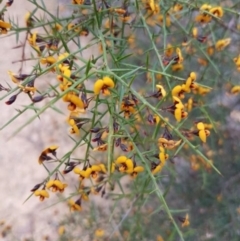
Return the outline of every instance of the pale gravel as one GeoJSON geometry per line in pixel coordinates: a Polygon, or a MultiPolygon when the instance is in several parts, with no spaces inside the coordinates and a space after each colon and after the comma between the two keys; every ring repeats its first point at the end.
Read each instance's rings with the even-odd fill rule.
{"type": "MultiPolygon", "coordinates": [[[[57,230],[58,221],[62,215],[69,212],[65,203],[59,204],[50,208],[46,208],[59,200],[51,194],[51,199],[41,202],[35,197],[30,198],[26,203],[23,203],[30,194],[30,189],[46,177],[46,172],[43,167],[39,165],[37,160],[39,155],[44,148],[52,144],[59,144],[58,156],[62,156],[65,153],[70,150],[74,143],[67,137],[68,133],[68,128],[66,122],[66,116],[57,113],[51,110],[41,115],[40,120],[36,119],[20,132],[17,136],[12,137],[13,132],[35,114],[33,111],[28,111],[17,119],[7,127],[0,131],[0,221],[4,220],[6,225],[12,225],[12,232],[13,236],[8,236],[4,238],[0,236],[0,240],[22,240],[26,237],[33,237],[35,241],[42,240],[44,235],[48,235],[55,238],[50,239],[55,241],[57,230]]],[[[7,37],[1,36],[0,60],[1,84],[6,86],[6,82],[11,83],[7,71],[10,70],[17,73],[20,64],[11,64],[15,59],[21,59],[21,49],[11,49],[16,45],[15,36],[7,37]]],[[[15,109],[22,109],[22,106],[30,103],[28,98],[22,94],[13,105],[8,106],[4,103],[8,98],[0,102],[1,110],[0,126],[2,127],[5,123],[17,113],[15,109]]],[[[6,21],[9,16],[19,20],[20,26],[24,26],[23,16],[27,11],[31,11],[32,5],[26,0],[15,1],[5,18],[6,21]]],[[[50,74],[37,81],[39,88],[44,88],[48,82],[56,83],[54,75],[50,74]]],[[[54,12],[58,4],[57,0],[46,1],[47,7],[54,12]]],[[[23,73],[29,73],[33,64],[32,62],[26,62],[23,73]]],[[[62,111],[66,112],[66,105],[60,103],[58,106],[62,111]]],[[[81,150],[76,150],[75,156],[81,156],[81,150]]],[[[60,5],[60,12],[66,10],[60,5]]],[[[45,103],[38,103],[37,106],[41,106],[45,103]]],[[[0,92],[1,97],[6,93],[0,92]]],[[[25,38],[22,34],[20,39],[25,38]]]]}

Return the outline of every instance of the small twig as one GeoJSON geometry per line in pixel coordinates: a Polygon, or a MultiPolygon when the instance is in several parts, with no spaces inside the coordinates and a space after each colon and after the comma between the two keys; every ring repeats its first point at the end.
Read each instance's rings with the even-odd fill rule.
{"type": "Polygon", "coordinates": [[[24,60],[24,61],[19,61],[20,62],[21,62],[21,68],[20,66],[19,72],[21,75],[23,67],[23,62],[25,61],[25,55],[26,41],[27,43],[28,33],[27,31],[25,39],[22,46],[23,46],[22,49],[22,57],[21,55],[22,59],[23,60],[24,60]]]}

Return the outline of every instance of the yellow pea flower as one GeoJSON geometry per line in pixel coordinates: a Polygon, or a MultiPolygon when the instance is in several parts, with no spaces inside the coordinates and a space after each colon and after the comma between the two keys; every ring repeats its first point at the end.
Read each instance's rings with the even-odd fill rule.
{"type": "Polygon", "coordinates": [[[158,97],[165,97],[166,95],[166,91],[162,85],[156,85],[157,91],[158,89],[158,95],[159,93],[158,97]]]}
{"type": "Polygon", "coordinates": [[[164,109],[172,113],[175,117],[177,121],[181,121],[182,118],[184,118],[188,116],[188,113],[184,111],[184,106],[179,98],[175,96],[173,96],[174,104],[169,107],[165,108],[167,109],[164,109]]]}
{"type": "Polygon", "coordinates": [[[204,124],[201,122],[200,121],[197,125],[197,130],[198,128],[197,134],[201,140],[205,143],[206,141],[207,136],[211,135],[210,134],[210,131],[206,129],[205,128],[204,124]]]}
{"type": "Polygon", "coordinates": [[[31,76],[32,75],[22,74],[18,74],[20,75],[15,74],[11,71],[8,71],[8,73],[13,83],[20,85],[20,82],[25,80],[27,78],[31,76]]]}
{"type": "Polygon", "coordinates": [[[58,149],[58,146],[57,145],[53,145],[49,147],[48,147],[44,150],[43,150],[38,159],[39,164],[41,164],[44,162],[42,161],[47,161],[53,159],[47,155],[49,154],[53,154],[51,155],[56,156],[56,149],[58,149]]]}
{"type": "Polygon", "coordinates": [[[92,171],[91,167],[86,168],[85,170],[81,170],[80,168],[76,167],[73,169],[74,173],[79,175],[79,179],[82,180],[85,178],[89,178],[92,172],[92,171]]]}
{"type": "Polygon", "coordinates": [[[161,120],[159,116],[155,114],[153,117],[153,120],[155,124],[158,124],[160,121],[161,120]]]}
{"type": "Polygon", "coordinates": [[[155,163],[156,162],[151,162],[151,171],[153,175],[154,175],[161,171],[164,165],[165,165],[165,160],[164,162],[160,161],[159,164],[155,163]]]}
{"type": "Polygon", "coordinates": [[[231,93],[234,94],[239,94],[240,92],[240,85],[238,85],[233,87],[232,86],[231,93]]]}
{"type": "Polygon", "coordinates": [[[61,237],[65,232],[65,228],[62,224],[61,227],[60,225],[58,229],[58,233],[61,237]]]}
{"type": "Polygon", "coordinates": [[[156,241],[164,241],[164,240],[161,235],[157,235],[156,241]]]}
{"type": "Polygon", "coordinates": [[[177,63],[178,64],[173,64],[171,67],[172,71],[176,72],[179,71],[183,70],[184,68],[183,64],[177,63]]]}
{"type": "Polygon", "coordinates": [[[119,171],[123,173],[127,173],[129,174],[133,173],[134,165],[132,160],[127,158],[126,156],[120,156],[120,158],[119,156],[115,162],[118,166],[119,164],[119,171]]]}
{"type": "Polygon", "coordinates": [[[3,21],[4,20],[0,20],[0,34],[7,34],[9,29],[11,28],[11,24],[3,21]]]}
{"type": "Polygon", "coordinates": [[[146,0],[148,1],[144,1],[146,5],[146,9],[149,10],[150,13],[153,14],[158,14],[160,12],[160,8],[158,4],[154,2],[156,1],[154,0],[146,0]]]}
{"type": "Polygon", "coordinates": [[[201,11],[208,11],[213,7],[211,5],[207,4],[203,4],[200,8],[201,11]]]}
{"type": "Polygon", "coordinates": [[[165,149],[161,146],[160,147],[159,160],[164,163],[165,163],[165,162],[169,157],[169,155],[165,153],[165,149]]]}
{"type": "Polygon", "coordinates": [[[144,171],[144,168],[141,166],[136,166],[135,168],[134,166],[133,172],[131,174],[132,177],[136,177],[138,174],[139,173],[144,171]]]}
{"type": "Polygon", "coordinates": [[[120,156],[120,158],[119,156],[115,162],[118,166],[119,164],[119,171],[123,173],[127,173],[131,175],[132,177],[136,177],[138,174],[139,173],[144,171],[144,168],[141,166],[136,166],[136,163],[134,162],[130,159],[129,159],[125,156],[120,156]]]}
{"type": "Polygon", "coordinates": [[[176,63],[181,64],[182,63],[184,59],[183,58],[182,53],[180,48],[178,48],[177,47],[176,52],[178,56],[178,62],[176,63]]]}
{"type": "Polygon", "coordinates": [[[84,105],[82,101],[77,95],[75,92],[71,92],[67,93],[64,97],[63,95],[63,101],[68,102],[69,102],[79,108],[82,109],[84,108],[84,105]]]}
{"type": "Polygon", "coordinates": [[[188,112],[190,112],[192,110],[193,106],[193,99],[191,96],[191,99],[190,97],[185,105],[186,107],[188,112]]]}
{"type": "Polygon", "coordinates": [[[179,98],[184,98],[184,92],[185,92],[181,85],[179,85],[175,86],[172,90],[172,96],[175,96],[179,98]]]}
{"type": "Polygon", "coordinates": [[[213,18],[209,15],[205,14],[200,14],[196,16],[195,20],[196,22],[205,23],[209,23],[212,19],[213,18]]]}
{"type": "Polygon", "coordinates": [[[182,227],[186,227],[190,225],[189,216],[187,213],[186,215],[183,219],[183,217],[178,217],[179,221],[182,223],[182,227]]]}
{"type": "Polygon", "coordinates": [[[28,43],[32,46],[34,46],[32,47],[36,46],[37,34],[37,32],[32,33],[34,34],[30,33],[30,35],[28,37],[28,43]]]}
{"type": "Polygon", "coordinates": [[[99,79],[95,82],[93,92],[94,90],[94,94],[97,95],[101,92],[102,92],[102,94],[106,96],[106,95],[110,95],[109,87],[110,88],[114,88],[115,85],[113,81],[110,77],[106,76],[102,79],[99,79]]]}
{"type": "Polygon", "coordinates": [[[193,91],[194,94],[205,95],[211,91],[211,89],[206,87],[202,87],[202,86],[196,84],[196,86],[194,90],[193,91]]]}
{"type": "Polygon", "coordinates": [[[102,169],[100,165],[92,165],[91,168],[91,172],[90,176],[94,179],[97,179],[99,172],[102,172],[102,169]]]}
{"type": "Polygon", "coordinates": [[[179,97],[173,96],[174,104],[176,108],[184,108],[184,104],[183,106],[182,101],[178,98],[179,97]]]}
{"type": "Polygon", "coordinates": [[[69,119],[68,122],[71,127],[70,133],[72,134],[76,134],[79,135],[80,133],[79,129],[74,119],[69,119]]]}
{"type": "Polygon", "coordinates": [[[221,39],[216,42],[215,47],[217,51],[220,51],[226,48],[231,42],[231,38],[224,38],[226,39],[221,39]]]}
{"type": "Polygon", "coordinates": [[[222,7],[218,7],[220,6],[216,7],[212,7],[209,11],[210,13],[219,18],[223,17],[223,11],[222,7]]]}
{"type": "Polygon", "coordinates": [[[196,38],[197,38],[198,34],[198,28],[197,27],[193,27],[192,32],[193,37],[196,38]]]}
{"type": "MultiPolygon", "coordinates": [[[[108,172],[105,165],[103,164],[99,164],[100,167],[102,172],[106,174],[108,172]]],[[[111,172],[112,174],[115,170],[115,163],[112,163],[111,166],[111,172]]]]}
{"type": "Polygon", "coordinates": [[[64,190],[67,186],[67,184],[61,182],[60,180],[56,179],[54,180],[49,180],[46,184],[46,188],[51,189],[52,192],[57,192],[57,191],[61,192],[65,191],[64,190]]]}
{"type": "Polygon", "coordinates": [[[44,189],[40,190],[38,190],[34,191],[34,195],[37,196],[39,196],[40,201],[43,201],[45,198],[49,198],[49,193],[44,189]]]}
{"type": "Polygon", "coordinates": [[[173,11],[176,12],[178,12],[182,10],[183,9],[183,5],[182,5],[179,3],[175,3],[173,7],[173,11]]]}
{"type": "Polygon", "coordinates": [[[72,4],[75,4],[80,5],[84,4],[85,0],[72,0],[72,4]]]}
{"type": "MultiPolygon", "coordinates": [[[[178,144],[179,146],[182,140],[181,139],[177,141],[173,140],[169,139],[171,140],[169,140],[165,138],[162,137],[158,139],[158,144],[159,146],[164,148],[167,149],[172,149],[178,146],[178,144]]],[[[164,153],[162,150],[163,154],[164,154],[164,153]]]]}
{"type": "Polygon", "coordinates": [[[52,56],[48,56],[48,57],[41,58],[40,61],[41,64],[45,64],[50,65],[54,64],[57,60],[56,58],[52,56]]]}
{"type": "Polygon", "coordinates": [[[103,144],[94,148],[93,151],[102,151],[102,152],[107,150],[108,146],[106,142],[105,144],[103,144]]]}
{"type": "Polygon", "coordinates": [[[95,230],[94,236],[95,234],[95,236],[100,238],[104,236],[105,232],[104,230],[99,228],[100,229],[95,230]]]}
{"type": "Polygon", "coordinates": [[[33,13],[27,12],[24,17],[26,26],[28,27],[32,27],[34,22],[34,19],[32,18],[32,14],[33,13]]]}
{"type": "Polygon", "coordinates": [[[195,82],[196,78],[196,74],[195,72],[191,72],[188,78],[187,79],[183,89],[188,93],[192,90],[190,89],[195,89],[197,85],[196,84],[195,82]]]}
{"type": "Polygon", "coordinates": [[[134,108],[136,104],[135,103],[135,102],[127,97],[125,98],[124,98],[121,104],[121,111],[125,112],[124,113],[124,117],[127,118],[131,117],[130,116],[136,112],[136,109],[134,108]]]}
{"type": "MultiPolygon", "coordinates": [[[[165,17],[165,23],[167,27],[170,27],[171,23],[171,19],[169,14],[166,14],[165,17]]],[[[160,14],[157,18],[157,20],[161,26],[164,24],[164,15],[160,14]]]]}
{"type": "Polygon", "coordinates": [[[204,23],[208,23],[212,20],[212,16],[209,14],[208,14],[212,8],[212,6],[207,4],[203,4],[200,8],[200,14],[196,16],[195,21],[197,22],[204,23]]]}
{"type": "Polygon", "coordinates": [[[174,52],[174,48],[173,47],[169,42],[166,47],[166,50],[164,52],[164,56],[168,58],[171,58],[174,52]]]}
{"type": "Polygon", "coordinates": [[[81,199],[79,199],[76,201],[74,202],[71,198],[69,201],[68,199],[68,204],[70,208],[70,211],[81,211],[82,210],[81,203],[81,199]]]}
{"type": "Polygon", "coordinates": [[[235,63],[237,67],[238,71],[240,71],[240,53],[239,56],[233,59],[233,60],[235,63]]]}

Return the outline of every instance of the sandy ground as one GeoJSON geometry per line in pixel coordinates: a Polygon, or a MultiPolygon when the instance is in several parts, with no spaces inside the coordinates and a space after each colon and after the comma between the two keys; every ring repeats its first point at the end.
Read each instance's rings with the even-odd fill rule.
{"type": "MultiPolygon", "coordinates": [[[[38,164],[38,156],[44,148],[52,144],[59,144],[58,157],[69,151],[73,144],[68,138],[68,128],[65,122],[67,116],[57,114],[53,111],[48,111],[29,125],[18,134],[12,137],[13,132],[30,118],[35,113],[29,110],[23,115],[18,118],[0,132],[0,161],[1,165],[0,172],[0,221],[4,221],[6,225],[11,225],[15,239],[11,236],[3,238],[0,234],[0,240],[23,240],[23,237],[32,237],[36,240],[42,240],[44,235],[50,235],[51,237],[56,233],[59,215],[69,212],[67,208],[66,204],[60,204],[48,209],[44,209],[54,203],[58,200],[53,194],[50,199],[41,203],[36,197],[32,197],[25,203],[26,198],[31,194],[30,189],[46,177],[46,172],[43,167],[38,164]],[[52,214],[57,211],[61,213],[57,215],[52,214]]],[[[21,49],[11,49],[16,45],[14,36],[6,38],[1,37],[0,60],[1,84],[6,86],[6,82],[11,83],[7,71],[17,72],[19,68],[19,64],[12,64],[13,60],[21,59],[21,49]]],[[[1,110],[0,126],[2,127],[4,124],[17,114],[16,109],[22,109],[24,104],[29,104],[29,99],[22,94],[13,105],[8,106],[4,103],[8,98],[0,102],[1,110]]],[[[6,21],[10,15],[10,18],[18,19],[21,26],[24,26],[23,16],[28,11],[32,9],[32,4],[25,0],[15,1],[5,17],[6,21]]],[[[55,11],[58,4],[57,0],[46,1],[45,2],[49,10],[55,11]]],[[[53,75],[48,75],[40,80],[42,86],[51,80],[55,81],[53,75]]],[[[24,67],[23,73],[29,73],[32,63],[28,62],[24,67]]],[[[57,106],[64,111],[66,110],[66,105],[57,106]]],[[[60,4],[60,12],[65,10],[60,4]]],[[[6,92],[0,92],[2,98],[6,92]]],[[[0,232],[4,228],[0,226],[0,232]]],[[[79,149],[76,154],[80,153],[79,149]]]]}

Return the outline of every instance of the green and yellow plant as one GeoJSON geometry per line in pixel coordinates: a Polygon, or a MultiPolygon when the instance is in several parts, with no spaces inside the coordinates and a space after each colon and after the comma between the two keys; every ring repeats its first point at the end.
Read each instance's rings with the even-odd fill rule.
{"type": "MultiPolygon", "coordinates": [[[[239,48],[234,42],[239,41],[239,25],[231,26],[230,21],[237,21],[239,14],[237,1],[206,1],[121,0],[117,1],[99,0],[81,0],[68,1],[73,10],[71,16],[62,19],[49,12],[43,1],[29,0],[36,9],[25,14],[25,26],[21,26],[13,19],[6,20],[6,16],[11,10],[12,1],[8,1],[1,11],[0,20],[0,34],[11,34],[26,33],[26,40],[22,46],[23,50],[28,46],[32,49],[30,57],[21,59],[20,68],[17,74],[8,69],[9,83],[7,87],[1,86],[1,91],[6,92],[0,97],[8,105],[14,105],[19,95],[26,95],[30,104],[25,106],[10,120],[1,129],[9,125],[17,118],[21,118],[28,109],[34,110],[34,115],[13,133],[17,134],[58,102],[62,102],[63,113],[67,113],[65,118],[70,129],[61,135],[65,138],[70,134],[68,141],[74,142],[74,147],[61,157],[57,154],[61,147],[54,143],[42,151],[36,161],[48,171],[39,184],[33,184],[32,193],[43,201],[59,192],[65,194],[61,201],[66,203],[71,211],[80,212],[79,216],[88,214],[84,210],[91,212],[91,205],[86,203],[94,199],[94,195],[101,195],[103,199],[107,196],[113,199],[115,204],[113,211],[126,213],[121,217],[115,218],[119,224],[116,229],[105,225],[104,229],[93,225],[92,240],[207,240],[195,238],[200,234],[190,224],[196,225],[197,214],[187,204],[190,199],[198,198],[195,194],[193,181],[189,175],[190,190],[184,181],[178,182],[184,174],[180,167],[187,165],[188,172],[197,177],[202,176],[202,187],[208,183],[209,175],[221,179],[224,166],[216,158],[218,148],[222,149],[222,142],[224,115],[220,118],[210,108],[222,109],[215,101],[216,95],[222,95],[222,88],[230,95],[239,94],[240,90],[238,79],[240,65],[239,48]],[[48,74],[56,79],[54,84],[46,85],[43,92],[36,87],[37,79],[48,74]],[[181,189],[192,193],[178,198],[183,200],[175,203],[171,200],[181,189]],[[153,219],[158,223],[151,224],[157,229],[147,230],[144,225],[151,227],[150,219],[157,214],[162,216],[153,219]],[[86,58],[82,51],[98,48],[90,58],[86,58]],[[24,72],[23,63],[33,63],[31,73],[24,72]],[[129,210],[119,204],[121,199],[129,200],[131,204],[129,210]],[[75,158],[73,152],[80,147],[84,153],[83,157],[75,158]],[[65,175],[72,175],[75,183],[65,183],[65,175]],[[66,194],[70,185],[75,186],[75,193],[66,194]],[[40,9],[46,17],[39,18],[37,14],[40,9]],[[87,36],[88,42],[86,46],[80,45],[87,36]],[[128,188],[123,183],[123,177],[127,178],[128,188]],[[56,165],[52,170],[48,168],[49,163],[56,165]],[[40,101],[46,103],[42,107],[38,107],[40,101]],[[114,235],[119,229],[122,236],[114,235]],[[173,191],[180,185],[179,191],[173,191]],[[120,192],[114,192],[118,188],[120,192]]],[[[58,234],[62,236],[67,235],[62,226],[58,234]]],[[[211,228],[214,237],[220,235],[211,228]]],[[[198,181],[196,188],[202,188],[198,181]]],[[[207,191],[211,193],[211,188],[207,186],[207,191]]],[[[104,221],[109,219],[102,214],[104,221]]],[[[225,237],[233,237],[227,233],[225,237]]]]}

